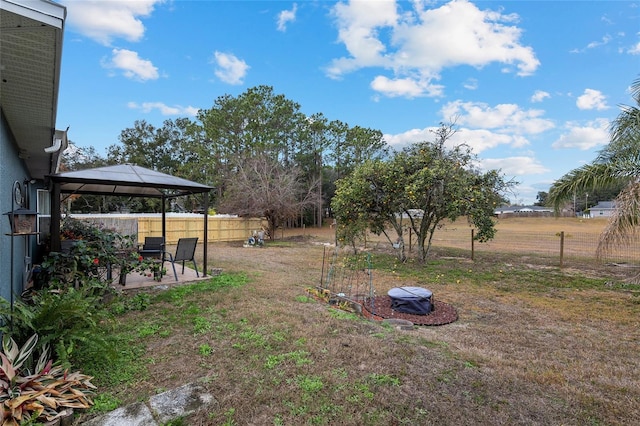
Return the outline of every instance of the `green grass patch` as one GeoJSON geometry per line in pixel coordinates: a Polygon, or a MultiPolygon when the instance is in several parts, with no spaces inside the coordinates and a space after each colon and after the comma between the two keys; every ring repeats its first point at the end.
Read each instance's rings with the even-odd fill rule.
{"type": "Polygon", "coordinates": [[[193,333],[196,335],[208,333],[213,327],[209,319],[201,316],[196,316],[193,320],[193,333]]]}
{"type": "Polygon", "coordinates": [[[338,309],[332,309],[334,308],[330,309],[329,308],[329,313],[332,318],[334,318],[342,320],[362,320],[362,317],[354,313],[338,309]]]}
{"type": "Polygon", "coordinates": [[[138,337],[142,338],[154,335],[159,332],[161,328],[159,324],[149,323],[143,323],[138,326],[138,337]]]}
{"type": "Polygon", "coordinates": [[[391,385],[392,386],[400,386],[400,379],[389,375],[383,374],[371,373],[373,374],[368,375],[365,380],[377,386],[391,385]]]}
{"type": "Polygon", "coordinates": [[[275,368],[281,364],[287,361],[291,361],[298,367],[314,363],[309,357],[310,354],[306,351],[302,350],[295,351],[281,354],[273,355],[267,355],[266,359],[263,365],[265,369],[271,370],[275,368]]]}
{"type": "Polygon", "coordinates": [[[142,379],[147,376],[145,358],[145,347],[136,334],[128,332],[119,332],[114,328],[113,330],[102,330],[109,345],[109,351],[96,351],[89,347],[78,347],[74,359],[75,365],[86,374],[94,377],[93,383],[97,386],[113,387],[122,386],[142,379]]]}
{"type": "Polygon", "coordinates": [[[112,411],[119,407],[121,403],[121,400],[110,393],[100,393],[93,398],[94,405],[91,407],[90,412],[94,412],[101,413],[112,411]]]}
{"type": "Polygon", "coordinates": [[[168,290],[158,294],[154,298],[153,302],[162,301],[173,303],[181,303],[187,298],[196,294],[217,291],[230,288],[239,287],[245,285],[249,280],[246,274],[242,273],[234,274],[222,274],[205,281],[198,282],[193,284],[173,287],[168,290]]]}
{"type": "Polygon", "coordinates": [[[213,348],[208,344],[201,344],[198,351],[201,356],[208,356],[212,354],[213,352],[213,348]]]}

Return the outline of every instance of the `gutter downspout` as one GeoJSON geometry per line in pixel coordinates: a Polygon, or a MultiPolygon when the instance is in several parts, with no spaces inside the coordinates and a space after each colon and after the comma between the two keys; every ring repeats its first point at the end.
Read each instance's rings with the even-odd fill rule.
{"type": "Polygon", "coordinates": [[[64,151],[68,146],[68,139],[67,134],[69,127],[63,131],[59,130],[55,130],[52,145],[44,149],[45,153],[51,154],[51,158],[50,173],[54,174],[58,173],[61,161],[61,156],[64,151]]]}
{"type": "MultiPolygon", "coordinates": [[[[50,249],[54,252],[59,252],[61,246],[60,239],[61,213],[60,196],[61,194],[59,182],[53,182],[50,188],[51,193],[50,200],[50,207],[51,217],[50,228],[51,244],[50,249]]],[[[51,146],[44,149],[45,153],[51,154],[50,174],[57,174],[60,166],[62,153],[68,146],[68,141],[67,134],[69,127],[65,131],[55,130],[54,134],[53,143],[51,146]]]]}

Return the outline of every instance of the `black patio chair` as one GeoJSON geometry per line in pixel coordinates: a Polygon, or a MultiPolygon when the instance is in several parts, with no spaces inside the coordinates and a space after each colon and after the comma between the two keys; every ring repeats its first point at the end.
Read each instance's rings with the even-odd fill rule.
{"type": "Polygon", "coordinates": [[[198,237],[194,237],[192,238],[179,238],[175,255],[171,255],[171,253],[165,253],[169,258],[165,259],[171,262],[176,281],[178,281],[177,275],[175,267],[175,262],[182,262],[182,274],[184,274],[185,261],[192,261],[196,272],[196,276],[199,277],[199,273],[195,259],[195,253],[198,237]]]}
{"type": "Polygon", "coordinates": [[[165,247],[165,237],[145,237],[145,241],[142,247],[138,251],[143,258],[147,258],[164,259],[165,247]]]}
{"type": "MultiPolygon", "coordinates": [[[[157,259],[161,264],[161,268],[164,268],[164,262],[170,261],[170,254],[166,253],[165,248],[165,237],[145,237],[145,241],[141,248],[138,248],[138,254],[144,259],[157,259]]],[[[176,278],[177,281],[177,275],[176,278]]]]}

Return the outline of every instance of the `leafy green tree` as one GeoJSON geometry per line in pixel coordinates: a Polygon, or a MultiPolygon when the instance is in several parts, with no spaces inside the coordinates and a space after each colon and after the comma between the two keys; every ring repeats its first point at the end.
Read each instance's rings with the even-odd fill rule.
{"type": "Polygon", "coordinates": [[[389,149],[380,131],[357,126],[352,128],[348,124],[338,120],[328,122],[326,129],[327,150],[324,158],[323,191],[326,205],[333,209],[332,201],[336,192],[336,183],[339,179],[347,177],[360,166],[368,162],[388,158],[389,149]]]}
{"type": "Polygon", "coordinates": [[[435,133],[435,141],[414,144],[397,153],[388,161],[370,162],[358,168],[351,176],[339,181],[332,206],[339,222],[348,227],[352,224],[360,228],[365,222],[371,231],[378,234],[385,233],[388,239],[398,250],[398,257],[404,261],[404,243],[405,227],[410,227],[417,237],[420,261],[425,261],[429,253],[434,232],[444,219],[453,221],[464,215],[478,230],[475,238],[480,241],[492,239],[495,233],[493,214],[496,205],[502,200],[501,193],[512,186],[513,182],[505,182],[502,176],[495,170],[482,173],[472,167],[476,159],[467,146],[459,145],[447,150],[445,144],[454,132],[452,126],[442,125],[435,133]],[[386,231],[388,225],[396,232],[397,240],[393,241],[386,231]]]}
{"type": "MultiPolygon", "coordinates": [[[[393,242],[386,228],[389,223],[401,239],[403,232],[401,217],[397,213],[402,211],[402,201],[398,194],[397,186],[400,170],[394,169],[392,163],[379,160],[370,160],[355,169],[353,173],[338,181],[335,195],[332,201],[332,208],[336,215],[337,223],[336,236],[338,243],[351,245],[355,251],[357,241],[365,238],[368,229],[377,234],[383,233],[391,243],[393,242]]],[[[399,252],[399,257],[404,261],[404,244],[399,252]]]]}
{"type": "MultiPolygon", "coordinates": [[[[164,173],[179,176],[190,179],[190,164],[194,158],[194,154],[191,149],[195,131],[193,123],[188,118],[181,118],[174,120],[164,120],[162,127],[156,127],[143,120],[134,121],[134,126],[123,130],[119,136],[120,144],[111,145],[108,149],[107,157],[110,164],[134,164],[164,173]]],[[[109,197],[110,211],[126,209],[138,212],[160,211],[160,201],[155,199],[116,197],[109,197]]]]}
{"type": "Polygon", "coordinates": [[[537,206],[545,206],[547,201],[548,193],[543,191],[539,191],[536,197],[537,200],[535,204],[537,206]]]}
{"type": "Polygon", "coordinates": [[[302,179],[307,182],[314,182],[316,191],[313,221],[316,226],[322,226],[323,202],[323,182],[325,154],[330,144],[330,139],[328,136],[328,121],[322,114],[317,113],[300,122],[302,128],[297,132],[298,136],[298,140],[294,149],[293,158],[294,162],[300,170],[302,174],[302,179]]]}
{"type": "Polygon", "coordinates": [[[576,193],[585,192],[618,186],[624,186],[615,199],[616,211],[599,239],[598,254],[603,255],[617,245],[631,242],[638,229],[640,214],[640,78],[636,78],[631,87],[631,92],[635,105],[621,107],[620,113],[612,123],[610,130],[610,142],[598,155],[593,162],[571,171],[554,183],[550,190],[549,198],[551,203],[557,210],[576,193]]]}
{"type": "Polygon", "coordinates": [[[330,139],[331,143],[328,155],[328,162],[333,165],[339,177],[344,177],[351,173],[355,168],[369,160],[383,159],[387,157],[389,153],[388,148],[381,131],[365,128],[359,126],[353,127],[349,127],[346,123],[336,120],[329,124],[330,139]]]}
{"type": "Polygon", "coordinates": [[[280,94],[276,94],[271,86],[256,86],[235,97],[226,95],[216,99],[212,108],[199,112],[191,150],[195,155],[190,168],[208,179],[204,181],[217,188],[219,199],[228,199],[227,192],[234,184],[245,161],[253,162],[255,157],[265,157],[286,167],[297,168],[298,179],[306,186],[305,192],[314,191],[315,205],[307,205],[300,214],[306,212],[312,223],[321,226],[324,207],[329,205],[328,195],[333,193],[334,176],[344,176],[365,160],[386,154],[386,147],[380,131],[357,127],[351,128],[345,123],[334,121],[330,122],[320,113],[307,116],[300,111],[300,105],[280,94]]]}
{"type": "Polygon", "coordinates": [[[194,151],[199,155],[199,161],[193,165],[211,180],[206,183],[219,188],[219,195],[223,194],[226,186],[234,179],[238,167],[247,159],[251,159],[257,156],[265,156],[286,164],[293,164],[293,154],[298,137],[298,132],[305,117],[300,111],[300,106],[283,95],[275,94],[271,86],[259,86],[250,89],[236,97],[225,95],[216,99],[212,108],[200,111],[197,117],[200,126],[199,137],[194,151]]]}
{"type": "Polygon", "coordinates": [[[105,166],[108,165],[108,161],[96,151],[95,147],[83,147],[77,146],[74,142],[70,141],[69,146],[63,153],[61,163],[61,169],[64,171],[72,171],[105,166]]]}
{"type": "Polygon", "coordinates": [[[182,166],[185,155],[183,151],[187,137],[189,123],[189,119],[179,119],[175,121],[166,120],[161,128],[157,128],[143,120],[136,120],[133,127],[124,129],[119,136],[120,144],[109,146],[107,156],[110,163],[115,164],[123,164],[127,163],[134,164],[164,173],[175,174],[182,166]]]}
{"type": "MultiPolygon", "coordinates": [[[[296,169],[297,181],[305,187],[304,193],[313,192],[315,204],[304,203],[306,207],[298,212],[305,222],[320,225],[335,190],[335,180],[348,174],[369,159],[384,158],[388,153],[381,131],[356,126],[352,128],[340,121],[329,121],[320,113],[307,116],[301,112],[299,104],[274,91],[271,86],[256,86],[237,96],[225,95],[215,99],[212,108],[200,110],[195,121],[184,118],[166,121],[159,128],[143,120],[135,121],[133,126],[122,131],[118,143],[109,147],[106,162],[110,164],[131,163],[216,187],[217,202],[224,200],[228,208],[229,191],[237,187],[235,182],[243,168],[252,167],[255,158],[265,158],[286,168],[296,169]]],[[[99,211],[112,211],[127,208],[133,211],[159,211],[159,201],[151,199],[102,197],[99,211]]],[[[183,202],[188,211],[199,204],[199,200],[194,197],[183,202]]],[[[242,197],[246,192],[235,192],[235,196],[242,197]]],[[[87,205],[87,210],[96,211],[95,207],[87,205]]]]}
{"type": "MultiPolygon", "coordinates": [[[[94,147],[80,147],[71,141],[68,148],[63,153],[60,168],[62,172],[69,171],[74,171],[105,166],[109,164],[107,159],[99,154],[94,147]]],[[[98,211],[108,211],[107,200],[105,196],[91,195],[82,195],[72,194],[64,197],[64,208],[69,212],[73,211],[76,212],[88,213],[98,211]]]]}

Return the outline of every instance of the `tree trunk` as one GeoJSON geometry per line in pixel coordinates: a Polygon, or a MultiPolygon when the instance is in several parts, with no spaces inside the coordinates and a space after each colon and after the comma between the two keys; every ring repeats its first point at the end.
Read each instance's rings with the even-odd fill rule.
{"type": "Polygon", "coordinates": [[[317,207],[316,226],[322,227],[323,221],[323,215],[322,184],[322,157],[316,153],[319,158],[317,159],[318,167],[318,194],[317,207]]]}

